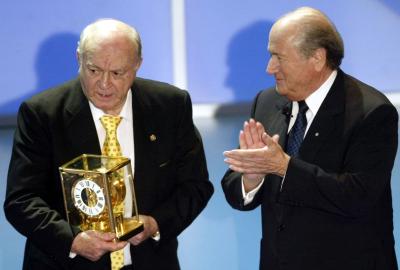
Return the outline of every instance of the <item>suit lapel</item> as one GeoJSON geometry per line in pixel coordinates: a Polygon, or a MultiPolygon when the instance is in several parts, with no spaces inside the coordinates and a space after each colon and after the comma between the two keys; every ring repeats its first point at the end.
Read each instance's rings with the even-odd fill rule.
{"type": "Polygon", "coordinates": [[[150,103],[143,87],[135,81],[132,87],[133,129],[134,129],[135,161],[134,178],[138,207],[144,210],[145,208],[143,201],[145,201],[149,188],[153,186],[156,176],[157,171],[154,169],[157,162],[158,145],[162,139],[157,129],[150,103]]]}
{"type": "Polygon", "coordinates": [[[314,161],[319,150],[324,143],[334,134],[333,130],[337,129],[341,125],[338,122],[339,117],[337,116],[344,112],[344,103],[343,78],[343,74],[340,70],[327,96],[323,102],[308,131],[300,148],[299,153],[300,158],[310,162],[314,161]]]}
{"type": "Polygon", "coordinates": [[[257,121],[261,122],[265,128],[268,135],[272,136],[278,133],[279,137],[279,143],[283,148],[285,147],[286,137],[289,120],[290,113],[291,109],[291,102],[287,99],[277,94],[276,93],[275,100],[272,106],[270,105],[261,103],[256,105],[261,108],[256,108],[256,113],[255,117],[257,121]]]}
{"type": "Polygon", "coordinates": [[[71,91],[73,91],[69,97],[69,99],[66,103],[65,111],[66,111],[65,118],[66,128],[65,130],[68,144],[66,148],[69,154],[69,159],[76,157],[76,156],[84,153],[91,154],[101,154],[101,151],[95,126],[87,99],[83,93],[79,80],[77,80],[71,91]]]}
{"type": "Polygon", "coordinates": [[[284,150],[285,148],[287,136],[288,124],[289,124],[291,109],[291,102],[287,101],[286,101],[276,105],[277,111],[276,115],[273,122],[272,121],[271,130],[271,136],[275,134],[279,134],[279,143],[284,150]]]}

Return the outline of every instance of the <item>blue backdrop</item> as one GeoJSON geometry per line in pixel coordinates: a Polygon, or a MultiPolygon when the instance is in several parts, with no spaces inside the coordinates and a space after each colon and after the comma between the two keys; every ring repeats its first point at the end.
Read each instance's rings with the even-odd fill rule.
{"type": "MultiPolygon", "coordinates": [[[[247,3],[236,0],[203,1],[186,1],[184,24],[186,28],[184,35],[186,47],[187,85],[195,103],[231,103],[251,100],[257,91],[273,84],[272,77],[265,75],[265,68],[269,57],[267,51],[268,32],[273,22],[284,13],[297,7],[308,5],[321,9],[332,19],[341,33],[345,42],[345,57],[342,67],[347,72],[385,92],[394,92],[400,89],[400,78],[399,73],[400,51],[397,46],[400,42],[400,0],[361,0],[311,1],[289,0],[274,1],[270,0],[253,0],[247,3]]],[[[0,35],[3,41],[0,45],[3,56],[0,72],[0,84],[2,88],[0,99],[0,116],[15,114],[21,100],[37,92],[71,78],[77,74],[75,51],[80,32],[85,25],[100,17],[112,17],[120,19],[135,26],[141,34],[144,47],[144,62],[138,75],[174,83],[172,45],[171,2],[164,0],[114,0],[62,1],[40,0],[35,1],[23,0],[5,0],[0,3],[0,35]]]]}

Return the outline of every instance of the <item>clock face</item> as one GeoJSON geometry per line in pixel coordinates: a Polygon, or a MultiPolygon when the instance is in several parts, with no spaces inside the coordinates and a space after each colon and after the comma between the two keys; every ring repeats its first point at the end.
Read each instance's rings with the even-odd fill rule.
{"type": "Polygon", "coordinates": [[[91,179],[83,179],[76,182],[72,189],[72,196],[74,199],[74,206],[87,215],[91,216],[95,216],[99,214],[104,210],[105,206],[105,199],[103,191],[101,187],[91,179]]]}

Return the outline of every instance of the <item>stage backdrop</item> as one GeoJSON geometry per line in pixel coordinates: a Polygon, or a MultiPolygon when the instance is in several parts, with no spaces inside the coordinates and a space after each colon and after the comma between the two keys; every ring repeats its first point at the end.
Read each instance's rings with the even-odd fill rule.
{"type": "Polygon", "coordinates": [[[173,83],[182,77],[193,98],[194,103],[232,103],[252,100],[257,90],[273,85],[273,78],[265,74],[265,69],[269,56],[267,50],[268,32],[273,22],[282,14],[297,7],[309,5],[320,9],[330,16],[343,36],[345,44],[345,58],[342,66],[345,71],[386,92],[398,91],[400,86],[399,66],[400,60],[400,51],[397,46],[400,42],[400,2],[396,0],[364,0],[310,1],[282,0],[278,2],[270,0],[254,0],[245,3],[238,0],[200,1],[168,0],[114,0],[62,1],[40,0],[35,1],[23,0],[6,0],[1,2],[0,11],[1,20],[0,29],[1,41],[0,48],[3,53],[3,63],[0,67],[0,84],[2,88],[0,99],[0,121],[2,116],[15,114],[21,101],[35,93],[69,79],[77,75],[77,68],[75,51],[80,32],[84,26],[98,18],[109,17],[120,19],[135,26],[142,35],[144,50],[144,63],[138,75],[173,83]],[[183,46],[176,49],[173,55],[172,28],[172,8],[184,3],[183,17],[176,16],[177,24],[181,23],[185,26],[176,28],[176,35],[183,39],[183,46]],[[180,69],[174,69],[174,57],[184,56],[184,72],[180,69]]]}
{"type": "MultiPolygon", "coordinates": [[[[232,0],[205,0],[199,1],[169,0],[84,0],[53,1],[49,0],[2,0],[0,6],[0,28],[2,60],[0,67],[0,125],[10,124],[21,101],[43,90],[75,77],[78,69],[75,53],[80,31],[89,23],[98,18],[110,17],[122,20],[136,27],[142,36],[144,61],[139,76],[165,81],[188,89],[195,104],[227,104],[251,101],[258,90],[272,85],[274,79],[264,73],[269,58],[267,47],[268,32],[275,20],[281,15],[300,6],[311,6],[321,9],[333,20],[343,37],[345,45],[345,57],[342,67],[345,71],[387,93],[396,94],[400,89],[400,49],[400,2],[396,0],[317,0],[311,1],[289,0],[254,0],[250,1],[232,0]]],[[[220,186],[220,179],[226,167],[223,162],[222,150],[236,146],[237,134],[243,119],[234,118],[228,121],[196,119],[205,140],[210,176],[217,191],[203,214],[181,235],[180,254],[183,269],[257,269],[260,232],[259,210],[243,213],[230,209],[224,200],[220,186]],[[230,132],[223,137],[220,129],[222,125],[230,132]]],[[[5,220],[2,210],[0,216],[0,269],[20,269],[24,240],[5,220]]],[[[0,130],[0,196],[3,201],[12,131],[0,130]]],[[[398,178],[394,178],[397,194],[393,194],[397,243],[400,242],[399,229],[399,188],[398,178]]]]}

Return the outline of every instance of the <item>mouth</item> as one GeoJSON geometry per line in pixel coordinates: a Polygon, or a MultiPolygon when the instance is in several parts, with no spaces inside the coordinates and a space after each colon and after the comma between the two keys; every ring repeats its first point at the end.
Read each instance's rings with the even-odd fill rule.
{"type": "Polygon", "coordinates": [[[275,78],[275,79],[276,84],[281,84],[285,83],[285,80],[282,78],[275,78]]]}
{"type": "Polygon", "coordinates": [[[102,93],[97,92],[96,95],[99,97],[97,98],[104,99],[110,99],[112,96],[112,94],[102,93]]]}

